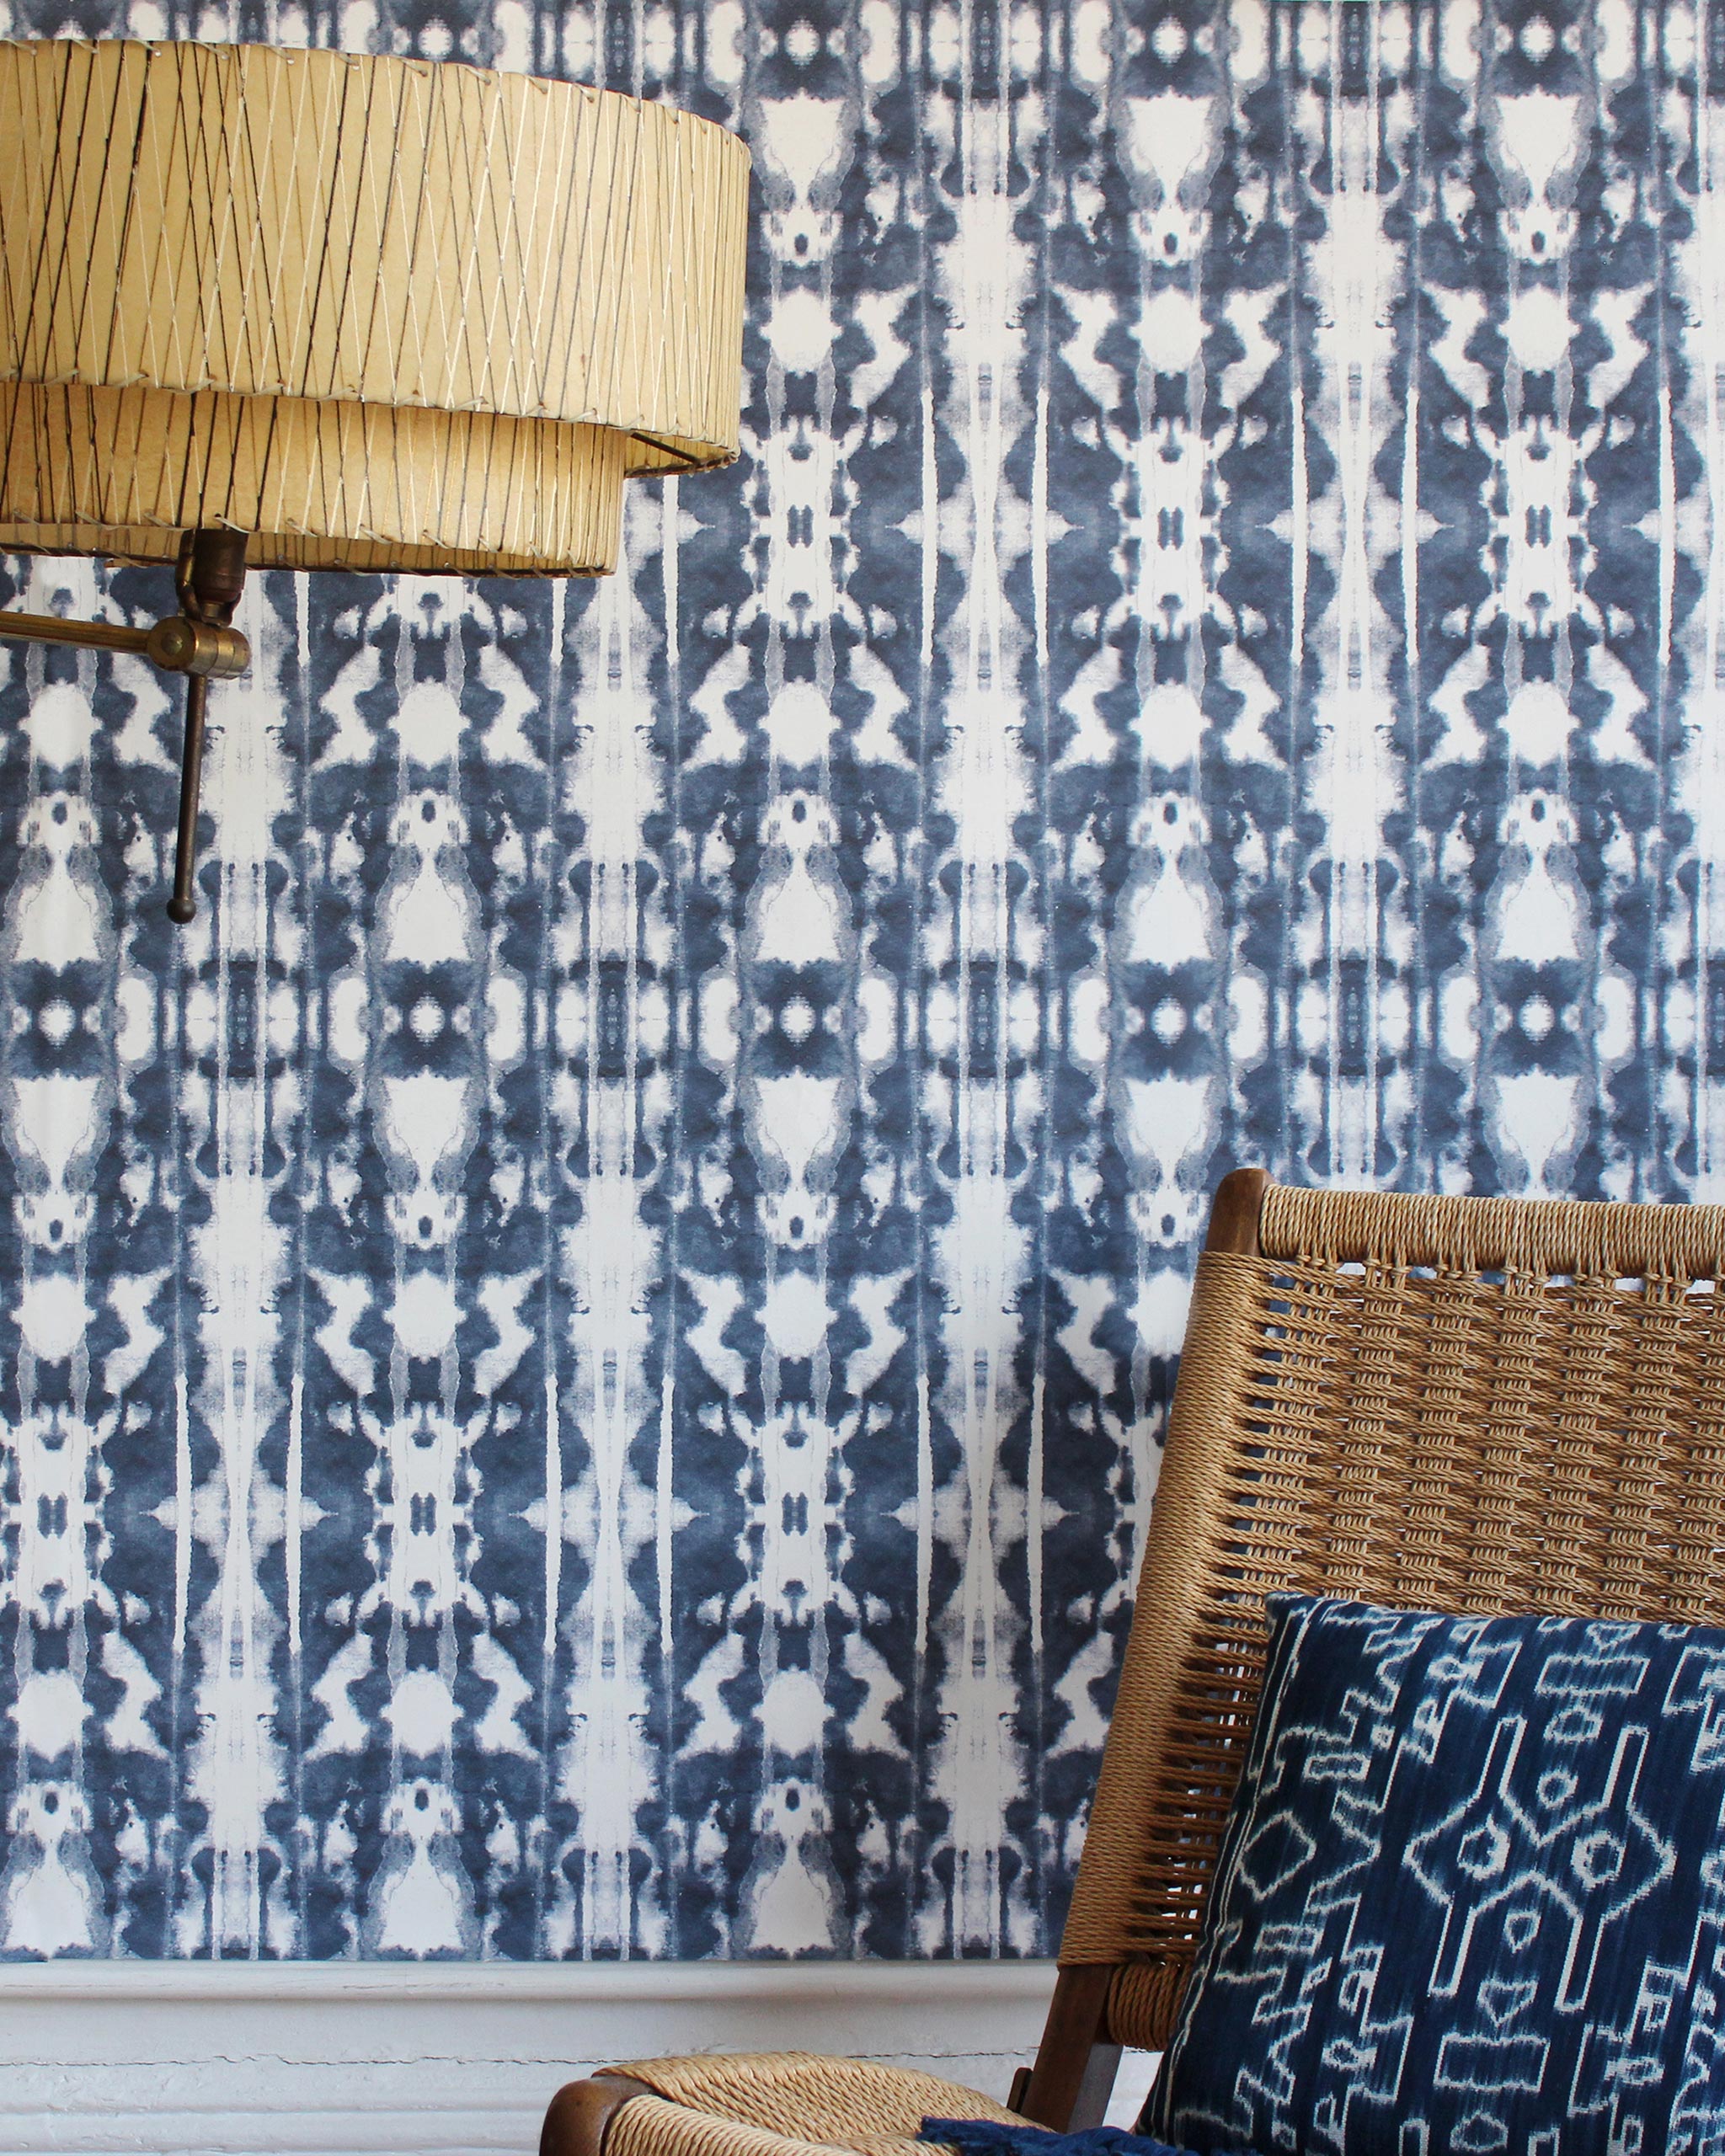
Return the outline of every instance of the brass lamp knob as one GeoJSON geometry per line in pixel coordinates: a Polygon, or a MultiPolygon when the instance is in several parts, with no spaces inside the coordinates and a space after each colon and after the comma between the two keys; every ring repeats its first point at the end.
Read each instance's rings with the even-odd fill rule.
{"type": "Polygon", "coordinates": [[[251,655],[247,638],[235,628],[215,623],[191,621],[182,614],[160,620],[148,633],[147,656],[162,670],[217,679],[235,679],[247,670],[251,655]]]}

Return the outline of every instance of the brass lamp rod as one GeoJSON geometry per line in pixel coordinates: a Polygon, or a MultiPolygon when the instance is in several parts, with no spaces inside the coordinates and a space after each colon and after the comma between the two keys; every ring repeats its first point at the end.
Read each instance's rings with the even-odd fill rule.
{"type": "Polygon", "coordinates": [[[245,538],[243,533],[213,529],[184,533],[175,577],[181,611],[145,630],[115,624],[0,611],[0,637],[90,649],[119,651],[146,657],[163,671],[185,674],[188,682],[174,894],[166,910],[177,924],[189,922],[195,915],[195,842],[208,683],[212,679],[233,679],[245,673],[251,657],[248,639],[230,623],[243,584],[245,538]]]}
{"type": "Polygon", "coordinates": [[[85,648],[115,650],[147,655],[152,632],[104,622],[73,621],[57,616],[8,611],[0,616],[0,634],[14,640],[76,646],[85,648]]]}
{"type": "Polygon", "coordinates": [[[236,678],[246,671],[250,659],[249,643],[242,633],[229,627],[174,615],[162,619],[147,630],[112,623],[0,611],[0,636],[17,640],[142,655],[163,670],[220,679],[236,678]]]}

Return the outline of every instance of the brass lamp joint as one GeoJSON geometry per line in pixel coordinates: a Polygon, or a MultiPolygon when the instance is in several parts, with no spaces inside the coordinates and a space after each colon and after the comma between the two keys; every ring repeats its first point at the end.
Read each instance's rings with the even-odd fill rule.
{"type": "Polygon", "coordinates": [[[246,536],[223,527],[188,531],[183,535],[176,569],[176,589],[182,610],[147,630],[118,624],[0,611],[0,637],[143,655],[163,670],[188,676],[174,887],[167,908],[169,918],[182,926],[195,917],[195,847],[209,681],[234,678],[247,671],[251,656],[248,639],[231,625],[244,584],[246,536]]]}
{"type": "Polygon", "coordinates": [[[251,655],[248,640],[241,632],[223,624],[189,619],[184,615],[175,615],[159,621],[147,634],[147,654],[161,670],[222,680],[238,678],[248,670],[251,655]]]}

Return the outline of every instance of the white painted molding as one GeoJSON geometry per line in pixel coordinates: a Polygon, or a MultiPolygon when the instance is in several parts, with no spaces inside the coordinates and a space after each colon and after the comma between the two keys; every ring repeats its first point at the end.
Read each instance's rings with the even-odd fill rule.
{"type": "Polygon", "coordinates": [[[671,2052],[804,2048],[912,2064],[1001,2097],[1015,2067],[1033,2053],[1055,1977],[1051,1962],[443,1964],[70,1961],[0,1965],[0,2152],[9,2156],[478,2156],[531,2155],[545,2103],[561,2082],[611,2061],[671,2052]]]}
{"type": "Polygon", "coordinates": [[[27,1998],[216,2000],[388,1999],[684,2002],[802,2000],[814,1993],[834,1999],[902,2004],[1036,1999],[1045,2008],[1053,1989],[1055,1966],[1051,1961],[843,1961],[495,1962],[298,1961],[94,1960],[80,1958],[47,1962],[0,1962],[0,2003],[27,1998]]]}

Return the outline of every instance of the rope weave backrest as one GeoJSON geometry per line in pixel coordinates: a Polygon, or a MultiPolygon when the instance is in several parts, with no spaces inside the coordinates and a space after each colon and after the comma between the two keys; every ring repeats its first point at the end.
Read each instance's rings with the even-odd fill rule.
{"type": "Polygon", "coordinates": [[[1258,1256],[1207,1249],[1200,1263],[1130,1641],[1061,1961],[1119,1964],[1108,2013],[1114,2040],[1153,2046],[1163,2041],[1191,1954],[1262,1679],[1265,1596],[1286,1588],[1455,1612],[1520,1610],[1725,1623],[1725,1208],[1591,1205],[1284,1190],[1266,1187],[1258,1256]]]}

